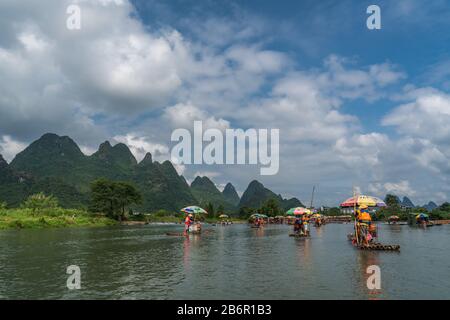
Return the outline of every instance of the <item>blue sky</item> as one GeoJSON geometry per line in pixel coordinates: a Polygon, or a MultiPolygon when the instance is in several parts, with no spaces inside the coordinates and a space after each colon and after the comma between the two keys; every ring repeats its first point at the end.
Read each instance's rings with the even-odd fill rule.
{"type": "MultiPolygon", "coordinates": [[[[354,58],[358,64],[367,65],[388,61],[396,65],[418,86],[434,85],[441,88],[440,78],[436,80],[426,76],[431,67],[449,59],[450,27],[450,16],[447,1],[405,1],[401,4],[391,1],[337,1],[333,0],[315,1],[285,1],[281,2],[252,0],[246,1],[169,1],[150,1],[134,0],[133,2],[142,21],[151,28],[162,26],[174,27],[195,40],[199,37],[191,30],[190,23],[200,23],[204,19],[225,19],[229,21],[245,19],[254,20],[262,32],[254,38],[264,43],[266,48],[287,53],[300,68],[320,67],[327,56],[331,53],[341,56],[354,58]],[[367,7],[372,4],[377,4],[382,10],[382,30],[373,31],[366,28],[367,7]]],[[[388,130],[379,125],[381,117],[396,104],[388,101],[378,101],[375,105],[361,100],[344,106],[345,110],[355,114],[363,120],[369,130],[388,130]]],[[[393,90],[400,90],[403,83],[399,83],[393,90]]]]}
{"type": "Polygon", "coordinates": [[[72,136],[87,155],[94,152],[103,140],[127,143],[139,160],[149,150],[160,161],[170,158],[170,133],[177,128],[191,128],[194,120],[201,120],[211,128],[280,128],[280,172],[274,176],[260,176],[258,166],[180,165],[176,169],[190,181],[197,175],[208,175],[221,187],[231,180],[241,193],[252,179],[258,179],[279,194],[308,199],[313,185],[318,185],[319,204],[335,205],[350,195],[352,186],[358,186],[362,192],[382,196],[388,192],[410,197],[416,203],[450,200],[450,94],[450,3],[444,0],[364,1],[291,1],[85,0],[75,1],[81,8],[82,28],[74,32],[65,27],[67,6],[73,2],[43,0],[38,3],[33,1],[1,1],[0,11],[0,152],[9,161],[29,143],[46,132],[72,136]],[[373,3],[381,7],[381,30],[367,30],[367,7],[373,3]]]}

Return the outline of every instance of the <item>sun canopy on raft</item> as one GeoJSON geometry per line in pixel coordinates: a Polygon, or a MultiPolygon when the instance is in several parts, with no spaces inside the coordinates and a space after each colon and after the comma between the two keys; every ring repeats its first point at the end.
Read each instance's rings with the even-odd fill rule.
{"type": "Polygon", "coordinates": [[[380,199],[376,197],[364,195],[360,195],[356,197],[352,197],[346,200],[342,203],[340,205],[342,208],[358,206],[365,205],[369,207],[386,207],[386,204],[380,199]]]}
{"type": "Polygon", "coordinates": [[[286,214],[286,215],[291,216],[307,214],[311,214],[311,210],[303,207],[295,207],[297,208],[292,208],[287,211],[286,214]]]}
{"type": "Polygon", "coordinates": [[[190,206],[188,207],[182,208],[180,211],[186,214],[208,214],[208,212],[202,208],[201,208],[197,206],[190,206]]]}

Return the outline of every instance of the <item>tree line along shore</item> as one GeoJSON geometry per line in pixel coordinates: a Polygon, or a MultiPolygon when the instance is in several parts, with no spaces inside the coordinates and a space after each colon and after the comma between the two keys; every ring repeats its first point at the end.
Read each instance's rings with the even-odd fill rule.
{"type": "MultiPolygon", "coordinates": [[[[84,209],[70,209],[60,207],[56,196],[39,193],[29,196],[18,208],[8,208],[6,203],[0,201],[0,229],[48,228],[63,227],[100,227],[124,224],[143,224],[160,222],[165,223],[180,223],[183,219],[183,213],[166,210],[160,210],[149,213],[138,212],[133,209],[143,201],[141,192],[131,183],[111,180],[103,178],[93,181],[90,185],[90,199],[89,206],[84,209]]],[[[270,198],[258,208],[242,207],[233,215],[228,215],[227,220],[237,223],[247,221],[249,216],[257,212],[265,214],[272,217],[284,215],[285,211],[279,204],[276,198],[270,198]]],[[[374,216],[374,221],[386,221],[390,216],[395,215],[401,220],[407,220],[407,215],[413,212],[418,213],[428,211],[423,208],[402,208],[396,197],[388,194],[385,199],[387,206],[376,212],[374,216]]],[[[216,223],[222,219],[218,218],[224,215],[224,209],[222,205],[215,206],[210,202],[204,205],[208,214],[202,219],[206,222],[216,223]]],[[[428,213],[432,219],[441,220],[450,219],[450,203],[445,203],[428,213]]],[[[342,215],[340,208],[323,208],[320,212],[326,216],[337,216],[342,215]]]]}

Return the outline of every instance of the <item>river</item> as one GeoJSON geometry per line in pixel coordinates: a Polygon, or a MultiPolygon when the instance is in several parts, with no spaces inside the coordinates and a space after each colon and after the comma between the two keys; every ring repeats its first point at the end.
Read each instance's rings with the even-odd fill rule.
{"type": "Polygon", "coordinates": [[[181,230],[181,225],[154,225],[121,227],[24,230],[0,231],[0,299],[7,299],[450,299],[450,225],[422,229],[396,225],[379,225],[380,242],[401,244],[401,252],[368,252],[356,250],[345,238],[352,229],[352,224],[329,224],[317,229],[313,226],[310,239],[295,239],[289,237],[290,227],[285,225],[271,225],[259,230],[250,228],[246,225],[218,226],[205,226],[215,231],[200,236],[180,237],[166,236],[165,233],[181,230]],[[67,277],[66,268],[70,265],[78,265],[81,271],[81,290],[69,290],[66,286],[67,277]],[[379,265],[381,272],[381,290],[369,290],[366,283],[368,276],[366,270],[369,265],[379,265]]]}

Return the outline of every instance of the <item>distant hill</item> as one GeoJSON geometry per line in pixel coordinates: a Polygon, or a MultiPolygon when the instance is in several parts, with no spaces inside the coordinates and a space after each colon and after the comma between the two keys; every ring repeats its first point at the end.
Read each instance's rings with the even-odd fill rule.
{"type": "Polygon", "coordinates": [[[402,201],[401,202],[402,206],[406,207],[407,208],[413,208],[416,206],[413,203],[408,197],[404,196],[402,201]]]}
{"type": "Polygon", "coordinates": [[[76,188],[65,183],[63,179],[56,177],[52,177],[38,178],[29,173],[19,172],[7,164],[0,154],[0,201],[4,201],[10,206],[14,207],[18,206],[30,195],[37,193],[42,192],[56,196],[62,205],[73,208],[82,207],[87,201],[87,196],[78,191],[76,188]]]}
{"type": "Polygon", "coordinates": [[[275,198],[283,209],[302,205],[298,198],[284,199],[256,181],[251,182],[241,200],[232,184],[228,183],[223,191],[219,191],[214,183],[207,177],[197,177],[189,187],[184,177],[179,175],[170,161],[165,161],[161,163],[154,161],[149,152],[139,164],[125,143],[120,143],[113,146],[110,142],[106,141],[99,146],[98,151],[87,157],[70,137],[47,133],[32,143],[15,157],[9,165],[0,155],[0,201],[5,201],[10,206],[18,206],[31,194],[42,192],[56,196],[63,207],[74,208],[87,207],[89,203],[90,182],[101,177],[119,181],[128,181],[134,183],[143,195],[143,203],[134,209],[145,212],[163,209],[177,211],[186,205],[205,205],[210,202],[217,208],[221,204],[227,213],[237,213],[242,206],[258,208],[266,201],[271,198],[275,198]]]}
{"type": "Polygon", "coordinates": [[[235,188],[231,183],[227,183],[225,187],[222,192],[223,195],[226,201],[237,207],[239,203],[240,199],[240,198],[235,188]]]}
{"type": "Polygon", "coordinates": [[[427,202],[429,203],[422,206],[422,207],[428,210],[428,211],[432,211],[437,208],[438,208],[438,205],[432,201],[429,201],[431,202],[427,202]]]}
{"type": "Polygon", "coordinates": [[[209,203],[213,204],[215,209],[222,205],[226,213],[231,213],[236,212],[236,205],[228,201],[224,194],[218,190],[215,184],[206,176],[202,177],[197,176],[191,184],[191,190],[194,196],[200,204],[204,207],[209,203]]]}
{"type": "Polygon", "coordinates": [[[264,187],[264,185],[254,179],[249,185],[243,194],[239,203],[240,208],[244,207],[253,208],[260,208],[267,200],[271,199],[275,199],[280,207],[284,210],[294,207],[303,206],[300,200],[296,198],[289,199],[283,199],[281,195],[276,194],[270,190],[264,187]]]}
{"type": "Polygon", "coordinates": [[[152,162],[150,153],[139,165],[126,144],[118,144],[113,146],[107,141],[101,144],[97,152],[90,156],[84,155],[74,141],[68,137],[49,133],[32,143],[15,157],[9,166],[7,171],[0,173],[0,179],[18,180],[18,178],[10,178],[20,175],[30,176],[26,184],[13,184],[16,190],[26,189],[21,192],[12,191],[2,197],[8,204],[14,205],[23,200],[25,196],[31,193],[41,191],[55,195],[63,207],[86,207],[88,203],[88,195],[91,181],[101,177],[115,180],[130,181],[134,182],[141,191],[144,198],[144,203],[136,209],[146,211],[162,209],[171,210],[179,210],[182,206],[198,204],[184,178],[180,177],[170,162],[159,163],[152,162]]]}
{"type": "Polygon", "coordinates": [[[29,191],[33,182],[31,176],[19,173],[13,170],[4,159],[0,154],[0,201],[3,201],[12,206],[16,206],[20,204],[25,198],[29,191]]]}
{"type": "Polygon", "coordinates": [[[178,174],[172,164],[168,161],[161,163],[152,161],[151,153],[147,153],[145,157],[139,164],[135,166],[133,174],[131,178],[142,193],[143,201],[142,210],[153,211],[161,209],[177,211],[185,206],[199,204],[191,192],[189,186],[184,178],[178,174]]]}

